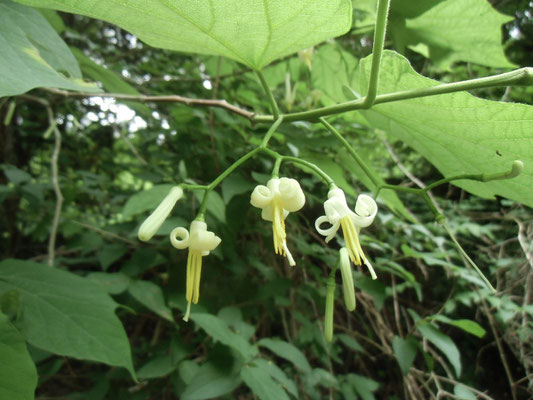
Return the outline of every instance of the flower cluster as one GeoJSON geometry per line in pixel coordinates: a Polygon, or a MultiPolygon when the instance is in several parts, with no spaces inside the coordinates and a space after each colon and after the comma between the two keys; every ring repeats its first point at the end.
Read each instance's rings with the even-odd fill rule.
{"type": "MultiPolygon", "coordinates": [[[[376,279],[375,271],[362,250],[359,238],[360,229],[369,226],[373,221],[377,213],[377,205],[371,197],[362,194],[358,197],[354,211],[348,207],[344,192],[334,185],[328,193],[328,199],[324,204],[325,215],[319,217],[315,223],[316,230],[326,238],[326,243],[333,239],[340,227],[344,236],[345,246],[340,251],[340,263],[345,303],[348,310],[355,310],[355,295],[350,260],[357,265],[366,264],[373,279],[376,279]],[[331,226],[322,228],[326,222],[331,226]]],[[[296,264],[287,244],[287,235],[285,229],[285,220],[290,213],[300,210],[305,204],[305,195],[296,179],[275,177],[269,180],[266,185],[257,185],[251,195],[250,202],[253,206],[262,209],[261,215],[264,220],[272,222],[273,243],[275,253],[286,257],[291,267],[296,264]]],[[[214,233],[208,230],[202,216],[191,222],[189,230],[183,227],[177,227],[170,234],[171,244],[178,249],[189,249],[187,264],[186,292],[187,308],[184,318],[185,322],[189,319],[191,303],[198,303],[200,291],[200,281],[202,269],[202,259],[221,244],[221,239],[214,233]]],[[[182,188],[176,185],[155,210],[144,222],[139,229],[138,236],[140,240],[147,241],[155,234],[183,194],[182,188]]],[[[332,305],[333,291],[328,291],[330,307],[332,305]]]]}

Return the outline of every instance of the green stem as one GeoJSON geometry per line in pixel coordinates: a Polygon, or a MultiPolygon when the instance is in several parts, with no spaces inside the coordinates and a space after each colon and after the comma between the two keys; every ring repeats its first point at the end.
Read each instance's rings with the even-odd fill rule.
{"type": "Polygon", "coordinates": [[[279,170],[284,157],[280,156],[275,159],[275,163],[271,174],[272,178],[278,178],[279,176],[279,170]]]}
{"type": "MultiPolygon", "coordinates": [[[[456,92],[486,88],[504,86],[528,86],[533,85],[533,67],[526,67],[517,70],[487,77],[439,85],[426,88],[421,88],[378,95],[376,97],[373,105],[404,100],[456,92]]],[[[303,112],[284,114],[284,122],[308,120],[306,121],[312,121],[322,117],[365,108],[364,106],[365,98],[362,98],[330,106],[303,112]]],[[[277,119],[270,115],[258,115],[253,118],[253,122],[271,122],[277,119]]]]}
{"type": "Polygon", "coordinates": [[[320,121],[328,131],[334,135],[342,144],[364,172],[369,177],[373,184],[379,187],[380,181],[367,166],[365,163],[353,148],[342,135],[332,125],[327,122],[325,118],[320,118],[320,121]]]}
{"type": "Polygon", "coordinates": [[[207,191],[211,191],[217,186],[230,174],[239,167],[245,162],[252,157],[261,150],[259,147],[252,150],[244,155],[236,161],[224,171],[214,180],[207,186],[207,191]]]}
{"type": "Polygon", "coordinates": [[[267,83],[264,77],[261,72],[262,71],[256,70],[256,73],[267,96],[271,105],[272,115],[273,113],[274,120],[278,120],[280,114],[278,106],[270,89],[269,88],[267,83]]]}
{"type": "Polygon", "coordinates": [[[435,182],[431,184],[424,188],[426,192],[440,185],[456,180],[461,180],[465,179],[470,180],[474,180],[482,182],[486,182],[494,180],[500,180],[511,179],[517,176],[522,172],[523,168],[523,163],[519,160],[515,160],[512,165],[511,169],[507,171],[503,172],[488,174],[485,173],[481,174],[468,174],[458,175],[442,179],[435,182]]]}
{"type": "Polygon", "coordinates": [[[335,184],[332,178],[323,171],[315,164],[299,158],[287,156],[282,156],[282,162],[289,162],[302,165],[310,169],[317,175],[324,180],[326,184],[330,187],[335,184]]]}
{"type": "Polygon", "coordinates": [[[481,271],[474,261],[471,259],[459,243],[448,225],[444,219],[440,222],[452,240],[458,250],[468,262],[475,270],[487,286],[490,291],[494,294],[497,292],[490,282],[481,271]]]}
{"type": "Polygon", "coordinates": [[[276,120],[271,126],[265,135],[259,147],[266,148],[270,139],[277,129],[281,124],[283,120],[283,116],[279,116],[276,120]]]}
{"type": "Polygon", "coordinates": [[[362,108],[370,108],[374,103],[376,98],[379,80],[379,74],[386,33],[387,22],[390,3],[390,0],[378,0],[375,29],[373,47],[371,71],[370,73],[368,89],[365,98],[363,99],[362,108]]]}

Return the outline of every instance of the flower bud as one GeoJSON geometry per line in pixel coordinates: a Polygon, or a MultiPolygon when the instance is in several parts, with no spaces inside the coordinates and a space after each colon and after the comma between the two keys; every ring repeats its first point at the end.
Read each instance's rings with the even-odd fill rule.
{"type": "Polygon", "coordinates": [[[356,300],[354,287],[353,276],[351,268],[351,264],[349,258],[348,248],[344,247],[340,249],[340,267],[342,279],[343,287],[343,291],[346,308],[350,311],[355,310],[356,306],[356,300]]]}
{"type": "Polygon", "coordinates": [[[149,241],[161,226],[170,213],[176,203],[183,195],[183,189],[177,185],[171,189],[169,193],[162,201],[156,209],[143,223],[140,227],[138,233],[138,238],[143,241],[149,241]]]}
{"type": "Polygon", "coordinates": [[[327,285],[326,304],[324,322],[324,332],[325,338],[327,342],[331,342],[333,337],[333,330],[334,308],[334,304],[335,284],[334,280],[330,278],[328,281],[327,285]]]}

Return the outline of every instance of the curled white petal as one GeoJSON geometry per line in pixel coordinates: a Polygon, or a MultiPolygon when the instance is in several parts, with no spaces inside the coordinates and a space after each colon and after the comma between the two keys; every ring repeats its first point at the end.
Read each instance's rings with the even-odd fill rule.
{"type": "Polygon", "coordinates": [[[172,210],[176,203],[183,195],[183,189],[178,186],[174,186],[150,216],[143,222],[138,231],[138,238],[143,241],[149,241],[161,226],[172,210]]]}
{"type": "Polygon", "coordinates": [[[373,198],[367,195],[362,195],[358,196],[356,203],[355,210],[355,215],[352,215],[352,219],[357,228],[362,228],[370,226],[374,220],[378,210],[377,204],[373,198]]]}
{"type": "Polygon", "coordinates": [[[190,250],[194,250],[202,252],[202,255],[208,255],[203,252],[209,252],[215,249],[220,243],[221,239],[212,232],[207,230],[207,224],[202,221],[193,221],[191,224],[190,231],[189,246],[190,250]]]}
{"type": "Polygon", "coordinates": [[[324,204],[324,208],[326,216],[332,224],[340,219],[345,216],[354,213],[350,210],[345,201],[338,197],[332,197],[327,200],[324,204]]]}
{"type": "Polygon", "coordinates": [[[340,265],[343,287],[343,291],[346,308],[350,311],[353,311],[356,307],[356,302],[354,286],[353,277],[348,251],[346,247],[340,248],[340,265]]]}
{"type": "Polygon", "coordinates": [[[284,177],[280,179],[278,188],[283,208],[290,212],[294,212],[300,210],[304,206],[305,202],[305,196],[298,182],[294,179],[284,177]]]}
{"type": "Polygon", "coordinates": [[[327,216],[320,216],[315,222],[315,227],[316,229],[321,235],[326,236],[325,242],[327,243],[334,237],[336,233],[339,228],[340,224],[338,221],[334,222],[330,227],[326,229],[322,229],[320,226],[324,223],[331,223],[327,216]]]}
{"type": "Polygon", "coordinates": [[[264,208],[268,206],[271,202],[275,194],[267,187],[263,185],[257,185],[251,195],[250,203],[255,207],[260,208],[264,208]]]}
{"type": "Polygon", "coordinates": [[[188,247],[189,245],[189,233],[186,228],[182,227],[178,227],[174,229],[173,229],[170,235],[170,239],[171,243],[175,248],[180,249],[184,249],[188,247]]]}

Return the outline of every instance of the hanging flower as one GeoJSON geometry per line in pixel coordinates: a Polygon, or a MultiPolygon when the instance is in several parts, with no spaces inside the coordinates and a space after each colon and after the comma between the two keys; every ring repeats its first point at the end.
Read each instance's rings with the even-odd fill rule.
{"type": "Polygon", "coordinates": [[[315,223],[315,227],[320,234],[327,237],[325,240],[327,244],[336,234],[337,230],[341,227],[349,256],[353,263],[357,265],[365,264],[368,268],[373,280],[377,277],[371,264],[365,256],[360,244],[359,237],[360,229],[371,225],[377,213],[377,204],[370,196],[364,195],[359,195],[356,202],[355,212],[351,211],[347,204],[345,195],[343,191],[336,186],[328,192],[328,199],[324,204],[325,215],[318,218],[315,223]],[[327,221],[331,226],[326,229],[321,229],[320,226],[327,221]]]}
{"type": "Polygon", "coordinates": [[[254,206],[262,209],[262,218],[268,221],[272,221],[273,238],[274,248],[276,253],[287,257],[290,265],[294,266],[295,262],[287,246],[286,239],[285,225],[284,221],[290,212],[294,212],[299,210],[305,205],[305,196],[298,182],[295,179],[285,178],[273,178],[268,181],[267,186],[259,185],[253,191],[250,202],[254,206]]]}
{"type": "Polygon", "coordinates": [[[202,267],[202,257],[206,256],[220,244],[221,239],[212,232],[207,230],[206,222],[194,220],[190,226],[190,233],[186,228],[178,227],[173,230],[170,235],[170,240],[173,246],[178,249],[182,249],[189,248],[187,264],[186,299],[188,303],[186,313],[183,319],[188,322],[190,312],[191,302],[197,304],[199,299],[201,271],[202,267]]]}

